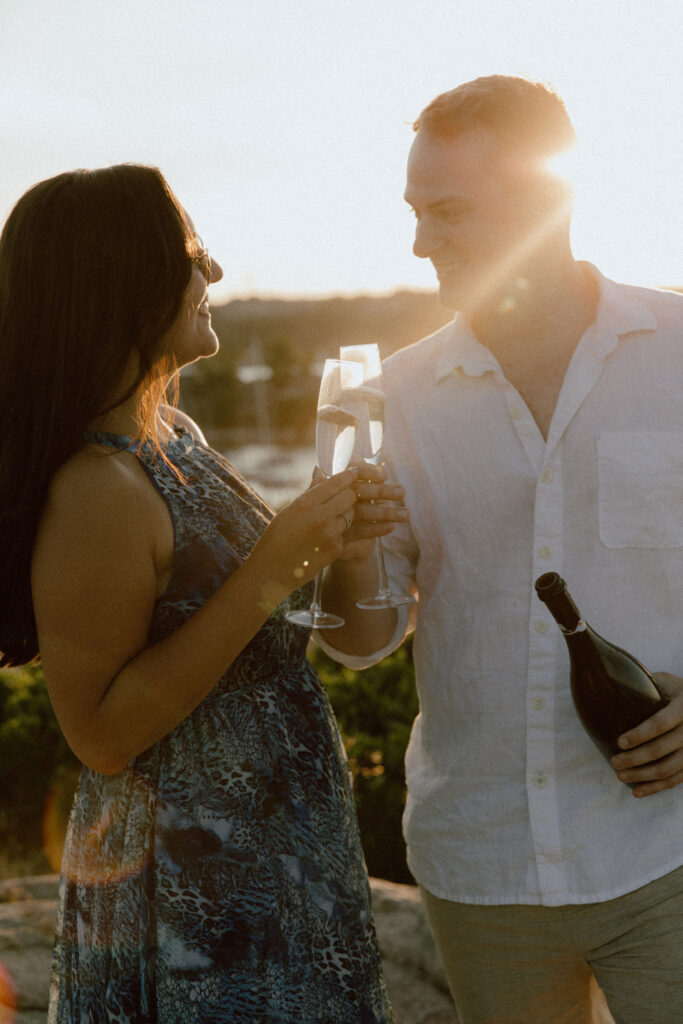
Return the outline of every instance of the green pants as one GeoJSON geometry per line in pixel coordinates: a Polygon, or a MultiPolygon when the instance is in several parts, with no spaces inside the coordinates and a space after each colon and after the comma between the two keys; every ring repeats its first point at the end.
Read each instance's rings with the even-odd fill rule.
{"type": "Polygon", "coordinates": [[[422,888],[423,900],[462,1024],[674,1024],[683,1023],[683,867],[629,894],[604,902],[553,907],[519,905],[481,906],[441,900],[422,888]]]}

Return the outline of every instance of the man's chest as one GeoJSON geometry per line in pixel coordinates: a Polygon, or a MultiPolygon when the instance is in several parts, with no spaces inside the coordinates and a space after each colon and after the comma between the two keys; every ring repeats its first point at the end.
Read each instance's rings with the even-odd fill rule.
{"type": "Polygon", "coordinates": [[[531,413],[544,438],[548,437],[551,422],[572,356],[573,349],[568,347],[565,351],[561,349],[549,356],[520,353],[501,361],[501,369],[506,380],[517,392],[531,413]]]}

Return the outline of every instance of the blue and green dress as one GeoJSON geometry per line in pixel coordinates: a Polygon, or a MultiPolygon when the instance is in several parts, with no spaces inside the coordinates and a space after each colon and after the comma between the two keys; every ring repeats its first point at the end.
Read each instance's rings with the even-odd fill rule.
{"type": "MultiPolygon", "coordinates": [[[[286,608],[307,605],[310,588],[303,588],[276,610],[191,715],[119,773],[107,777],[84,766],[73,805],[63,858],[48,1024],[387,1024],[393,1020],[386,995],[370,907],[369,892],[345,754],[327,697],[306,656],[308,632],[284,619],[286,608]]],[[[179,427],[165,452],[171,465],[128,437],[97,433],[87,439],[115,449],[133,451],[168,506],[176,535],[172,579],[155,605],[148,644],[164,639],[194,613],[247,557],[274,514],[224,458],[179,427]]]]}

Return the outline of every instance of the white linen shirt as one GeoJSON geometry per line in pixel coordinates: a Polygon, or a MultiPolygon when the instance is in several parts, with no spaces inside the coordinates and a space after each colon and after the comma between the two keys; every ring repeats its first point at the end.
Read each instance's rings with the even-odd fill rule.
{"type": "MultiPolygon", "coordinates": [[[[438,897],[470,903],[559,905],[607,900],[641,886],[683,864],[683,786],[638,800],[617,777],[581,728],[570,697],[567,645],[547,608],[535,597],[534,580],[546,570],[561,573],[582,613],[600,634],[628,650],[651,669],[683,676],[683,295],[615,284],[592,268],[601,289],[596,319],[580,340],[565,377],[546,442],[523,399],[461,316],[436,333],[386,360],[383,377],[387,396],[386,455],[394,477],[405,487],[411,525],[399,526],[385,542],[390,579],[401,588],[416,583],[419,594],[414,656],[420,705],[406,756],[408,796],[403,825],[413,877],[438,897]]],[[[350,657],[334,650],[332,633],[319,641],[333,657],[356,669],[372,664],[402,642],[409,618],[404,607],[393,642],[370,657],[350,657]]]]}

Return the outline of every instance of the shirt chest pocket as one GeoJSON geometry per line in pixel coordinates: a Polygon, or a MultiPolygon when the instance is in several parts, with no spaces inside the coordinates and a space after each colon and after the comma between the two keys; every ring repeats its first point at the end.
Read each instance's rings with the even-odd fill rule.
{"type": "Polygon", "coordinates": [[[597,444],[599,480],[599,521],[600,539],[607,547],[654,548],[683,546],[683,434],[668,432],[617,431],[600,434],[597,444]]]}

